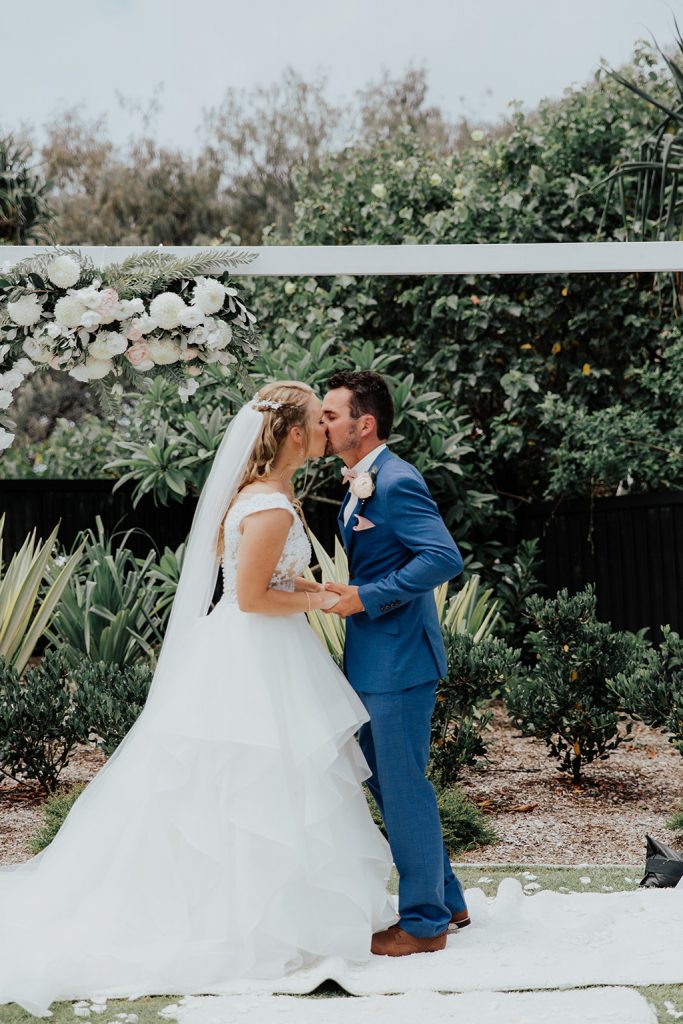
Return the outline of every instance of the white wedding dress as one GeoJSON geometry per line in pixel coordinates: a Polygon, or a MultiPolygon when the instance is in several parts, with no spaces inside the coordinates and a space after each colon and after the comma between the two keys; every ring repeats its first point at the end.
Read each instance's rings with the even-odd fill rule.
{"type": "Polygon", "coordinates": [[[385,885],[392,864],[388,845],[372,821],[360,783],[370,773],[353,734],[368,716],[361,702],[301,614],[275,617],[241,612],[235,590],[241,519],[264,508],[283,507],[292,513],[292,525],[271,586],[290,591],[312,553],[302,523],[285,495],[260,493],[239,498],[225,519],[224,592],[216,606],[193,625],[160,688],[153,690],[137,722],[76,803],[50,846],[26,863],[0,868],[0,1003],[12,1001],[41,1016],[55,999],[216,992],[231,978],[276,977],[327,955],[363,962],[369,955],[371,934],[397,920],[385,885]]]}

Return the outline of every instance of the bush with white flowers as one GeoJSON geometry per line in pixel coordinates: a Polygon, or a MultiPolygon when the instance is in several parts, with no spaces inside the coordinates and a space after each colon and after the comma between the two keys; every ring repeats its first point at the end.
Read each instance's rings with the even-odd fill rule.
{"type": "MultiPolygon", "coordinates": [[[[177,381],[179,395],[184,402],[198,390],[197,380],[206,363],[222,363],[228,376],[237,374],[259,349],[254,316],[241,300],[238,291],[228,279],[229,268],[253,261],[253,253],[209,249],[184,260],[158,250],[136,255],[98,270],[79,251],[57,248],[0,268],[0,414],[12,406],[12,394],[30,373],[48,366],[84,382],[97,381],[114,396],[123,394],[122,381],[139,379],[139,375],[163,373],[177,381]]],[[[0,450],[9,447],[13,439],[8,420],[0,420],[0,450]]]]}

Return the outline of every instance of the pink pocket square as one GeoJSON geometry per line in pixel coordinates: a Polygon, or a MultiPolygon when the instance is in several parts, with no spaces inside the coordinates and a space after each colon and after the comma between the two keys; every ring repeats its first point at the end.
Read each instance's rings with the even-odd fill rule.
{"type": "Polygon", "coordinates": [[[355,517],[358,522],[353,528],[353,530],[358,532],[374,528],[375,524],[368,519],[360,515],[356,514],[355,517]]]}

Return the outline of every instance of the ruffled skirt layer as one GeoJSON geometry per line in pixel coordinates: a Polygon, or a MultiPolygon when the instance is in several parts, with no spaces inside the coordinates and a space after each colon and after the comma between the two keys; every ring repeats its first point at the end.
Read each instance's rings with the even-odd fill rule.
{"type": "Polygon", "coordinates": [[[248,614],[224,600],[191,630],[181,653],[157,681],[137,723],[75,804],[51,846],[28,862],[0,869],[0,1003],[14,1001],[32,1013],[43,1014],[53,1000],[85,998],[95,995],[190,994],[220,990],[221,983],[240,977],[276,977],[328,955],[356,962],[368,959],[372,933],[397,920],[385,887],[391,864],[389,846],[372,822],[360,783],[370,773],[353,734],[368,717],[360,700],[301,615],[276,617],[248,614]]]}

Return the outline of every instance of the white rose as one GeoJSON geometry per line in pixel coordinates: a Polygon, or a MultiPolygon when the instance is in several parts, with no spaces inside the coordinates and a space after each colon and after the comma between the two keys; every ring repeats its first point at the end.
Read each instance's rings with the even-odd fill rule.
{"type": "Polygon", "coordinates": [[[484,136],[484,132],[478,129],[471,132],[471,139],[475,142],[479,142],[483,140],[484,136]]]}
{"type": "Polygon", "coordinates": [[[371,191],[374,196],[379,199],[382,200],[386,198],[387,192],[386,186],[382,183],[375,183],[372,187],[371,191]]]}
{"type": "Polygon", "coordinates": [[[41,319],[42,313],[42,307],[36,294],[28,294],[20,297],[16,302],[9,302],[7,306],[8,313],[12,321],[17,325],[23,327],[31,326],[37,323],[41,319]]]}
{"type": "Polygon", "coordinates": [[[93,281],[93,284],[85,288],[76,290],[71,294],[76,298],[88,309],[95,310],[99,305],[101,301],[101,294],[93,281]]]}
{"type": "Polygon", "coordinates": [[[374,490],[374,483],[372,477],[367,471],[359,475],[350,481],[350,492],[360,500],[364,500],[370,497],[374,490]]]}
{"type": "Polygon", "coordinates": [[[219,281],[209,278],[197,277],[193,297],[193,302],[198,307],[206,314],[212,314],[218,312],[222,307],[225,299],[226,291],[224,287],[219,281]]]}
{"type": "Polygon", "coordinates": [[[197,381],[193,379],[189,379],[184,384],[179,386],[178,391],[179,396],[183,402],[187,402],[188,398],[197,392],[199,386],[197,381]]]}
{"type": "Polygon", "coordinates": [[[100,335],[88,345],[88,353],[95,358],[100,359],[107,359],[115,355],[119,355],[125,352],[128,346],[128,340],[117,332],[100,332],[100,335]]]}
{"type": "Polygon", "coordinates": [[[113,370],[114,365],[111,359],[99,359],[88,356],[84,362],[74,367],[69,371],[69,375],[82,382],[88,382],[94,380],[101,379],[106,376],[113,370]]]}
{"type": "Polygon", "coordinates": [[[187,308],[185,302],[178,294],[167,292],[154,297],[150,305],[150,317],[158,327],[168,330],[178,327],[181,323],[181,317],[187,308]]]}
{"type": "Polygon", "coordinates": [[[149,355],[156,365],[166,365],[174,363],[180,359],[181,351],[180,344],[168,338],[152,338],[147,343],[149,355]]]}
{"type": "Polygon", "coordinates": [[[289,296],[293,295],[296,291],[296,284],[290,281],[286,281],[284,285],[284,290],[285,294],[289,296]]]}
{"type": "Polygon", "coordinates": [[[80,382],[87,383],[90,379],[88,371],[84,364],[79,364],[68,371],[69,375],[80,382]]]}
{"type": "Polygon", "coordinates": [[[441,185],[443,180],[441,176],[437,173],[433,173],[430,177],[430,184],[435,187],[441,185]]]}
{"type": "Polygon", "coordinates": [[[190,347],[198,346],[201,347],[206,344],[210,333],[208,326],[204,325],[201,325],[190,331],[190,333],[187,340],[190,347]]]}
{"type": "Polygon", "coordinates": [[[55,319],[62,327],[73,328],[80,326],[81,318],[85,313],[87,309],[86,305],[73,295],[68,295],[59,299],[55,305],[54,311],[55,319]]]}
{"type": "Polygon", "coordinates": [[[190,305],[181,317],[181,325],[187,328],[194,328],[198,326],[203,322],[205,314],[202,309],[194,305],[190,305]]]}
{"type": "Polygon", "coordinates": [[[0,451],[9,448],[12,444],[14,440],[14,435],[5,430],[4,428],[0,427],[0,451]]]}
{"type": "Polygon", "coordinates": [[[21,357],[14,364],[13,370],[14,369],[25,376],[27,376],[33,372],[36,368],[30,359],[21,357]]]}
{"type": "Polygon", "coordinates": [[[226,322],[213,320],[209,333],[206,340],[206,347],[210,350],[220,350],[226,348],[232,339],[232,329],[226,322]]]}
{"type": "Polygon", "coordinates": [[[77,282],[80,276],[81,271],[79,263],[68,255],[62,255],[55,258],[48,267],[46,273],[50,281],[58,287],[65,289],[73,287],[77,282]]]}
{"type": "Polygon", "coordinates": [[[5,390],[13,391],[15,389],[20,386],[24,379],[24,374],[14,367],[0,376],[0,386],[5,390]]]}
{"type": "Polygon", "coordinates": [[[81,316],[80,325],[89,331],[94,331],[101,323],[101,319],[98,313],[91,309],[89,309],[81,316]]]}
{"type": "Polygon", "coordinates": [[[122,320],[144,313],[144,304],[142,298],[136,298],[129,300],[120,300],[120,306],[119,311],[116,316],[117,319],[122,320]]]}
{"type": "Polygon", "coordinates": [[[45,332],[50,338],[54,339],[58,337],[63,333],[60,327],[57,323],[48,323],[45,328],[45,332]]]}
{"type": "Polygon", "coordinates": [[[3,410],[8,409],[12,402],[12,396],[10,391],[0,390],[0,409],[3,410]]]}

